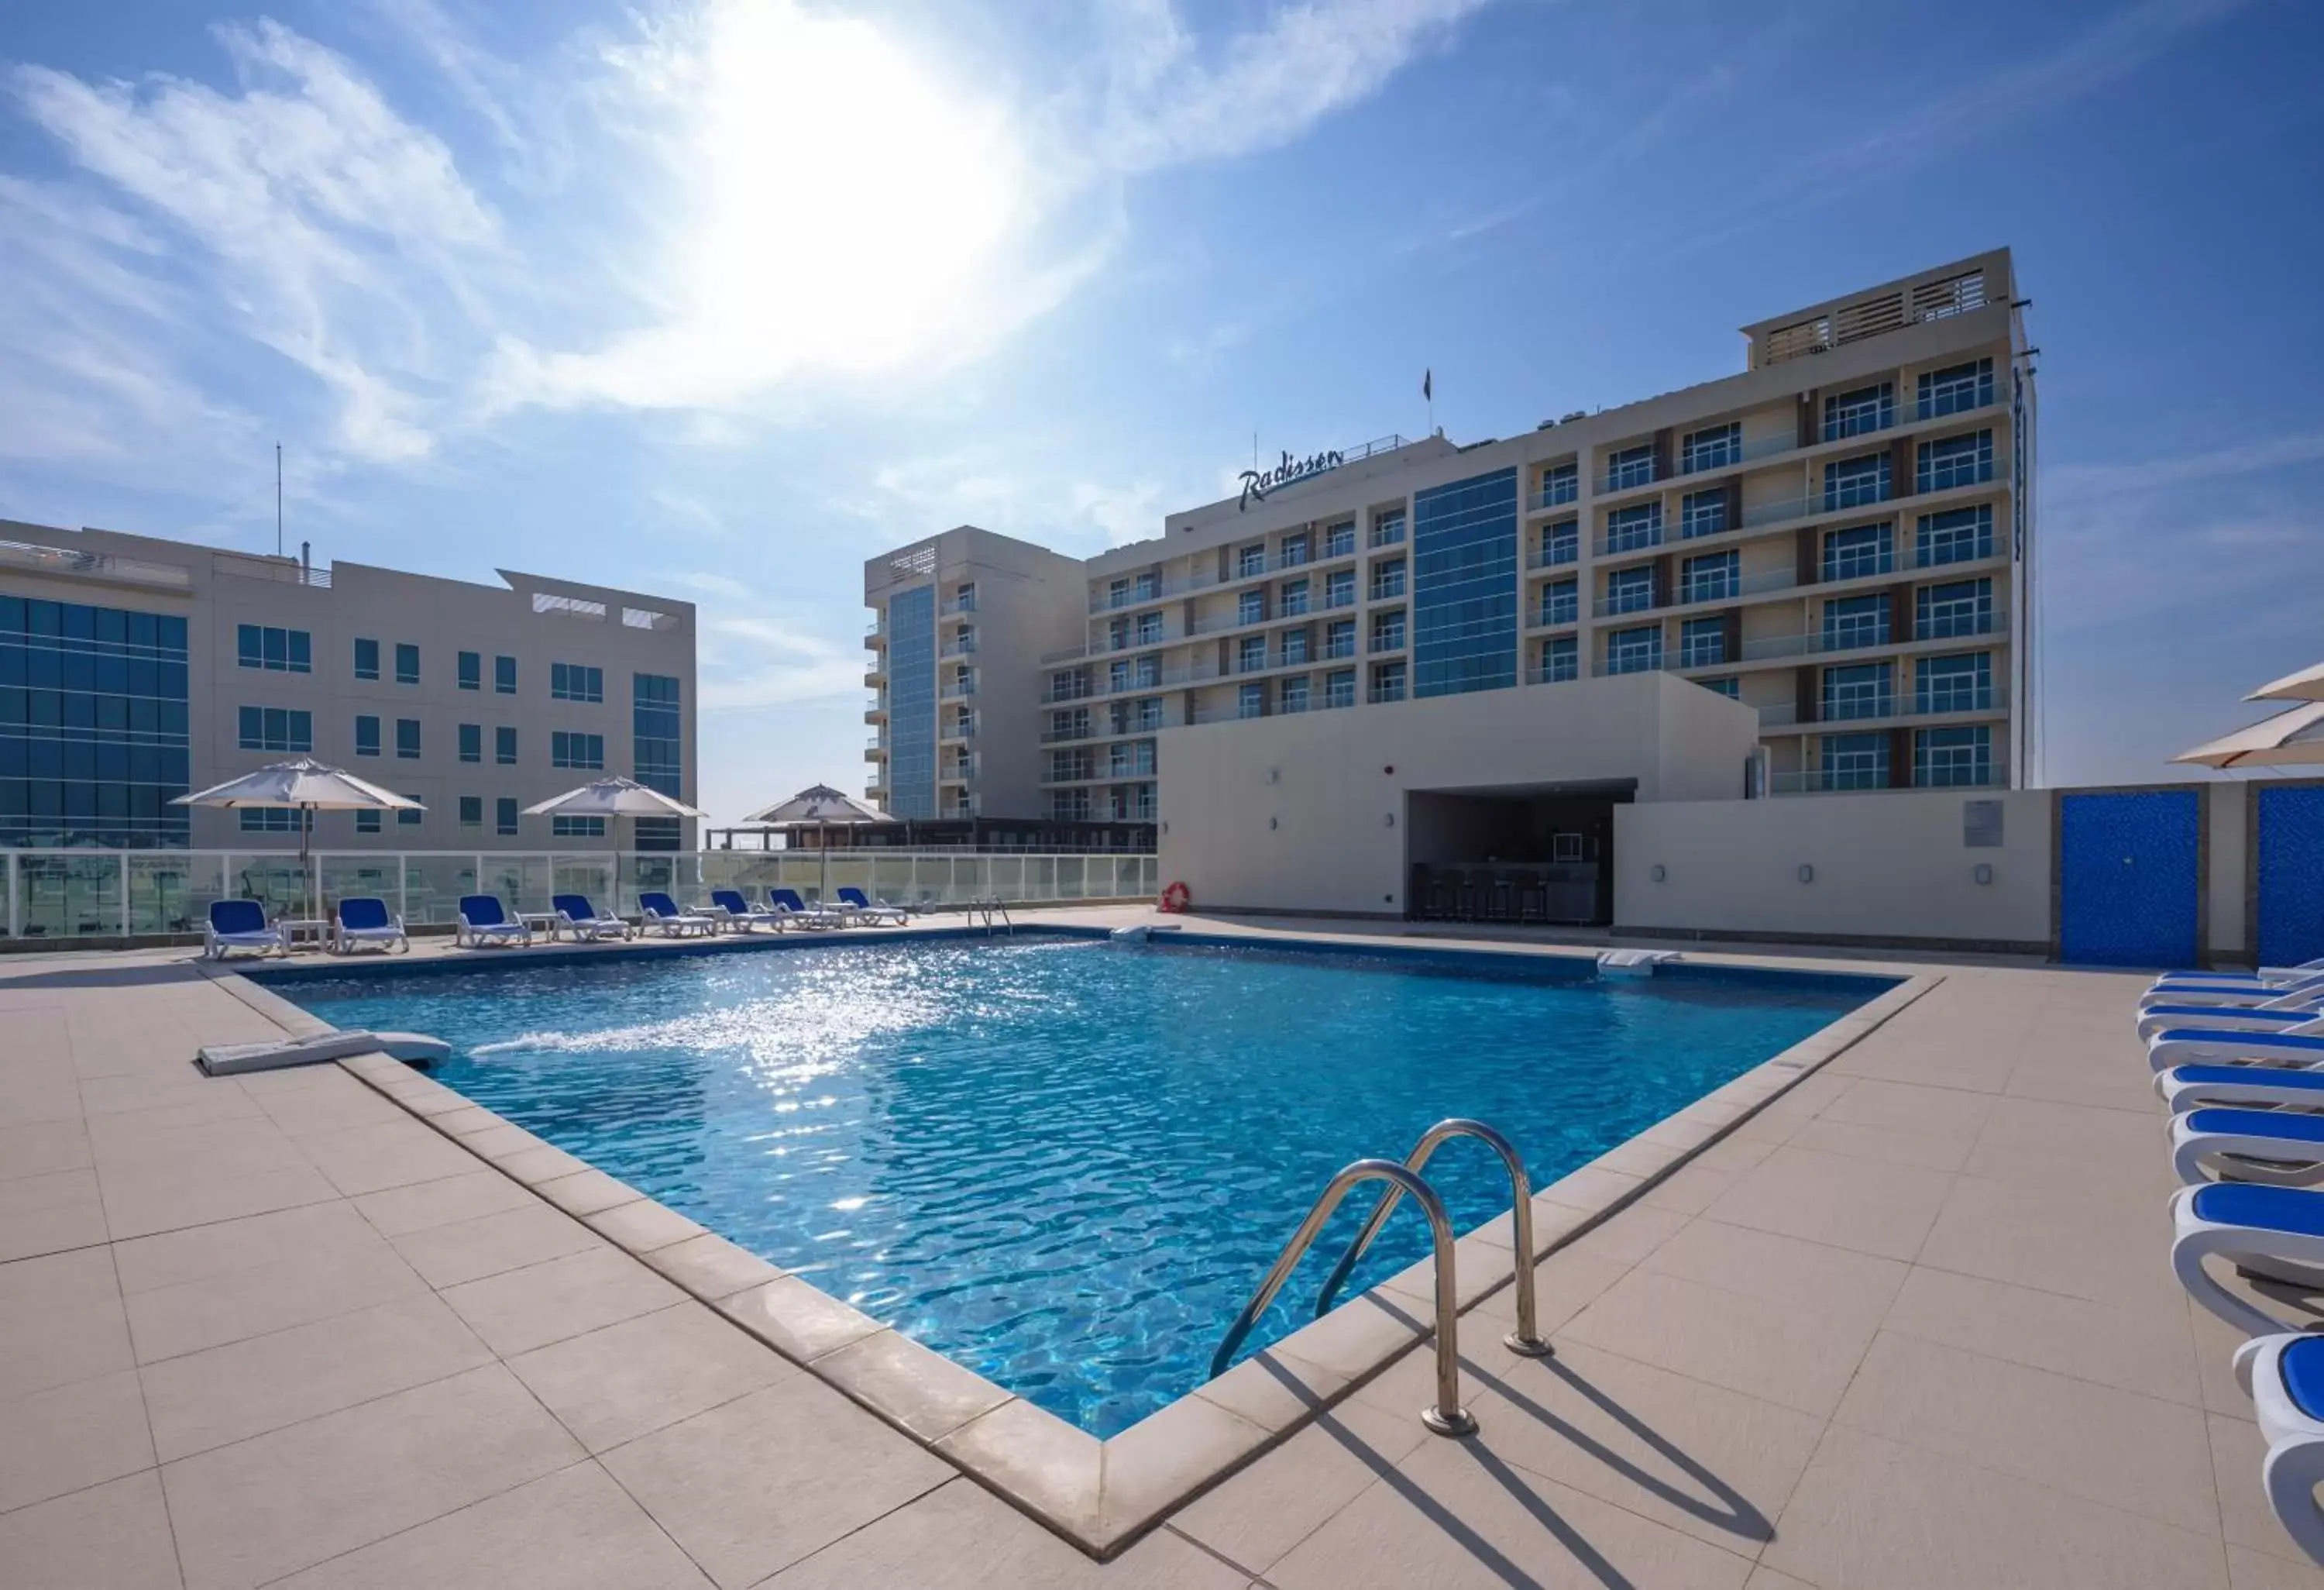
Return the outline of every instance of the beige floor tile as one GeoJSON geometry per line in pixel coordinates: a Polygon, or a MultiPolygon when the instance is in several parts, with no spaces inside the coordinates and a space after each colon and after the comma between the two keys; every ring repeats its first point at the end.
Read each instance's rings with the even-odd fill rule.
{"type": "Polygon", "coordinates": [[[1812,1151],[1788,1145],[1778,1149],[1708,1207],[1706,1215],[1720,1221],[1900,1260],[1910,1260],[1919,1251],[1945,1199],[1952,1178],[1936,1171],[1812,1151]]]}
{"type": "Polygon", "coordinates": [[[943,1483],[953,1475],[951,1467],[809,1376],[799,1375],[616,1448],[600,1461],[724,1590],[753,1585],[943,1483]]]}
{"type": "Polygon", "coordinates": [[[632,1500],[594,1463],[580,1463],[279,1581],[283,1590],[448,1590],[465,1586],[493,1590],[707,1590],[709,1582],[632,1500]]]}
{"type": "Polygon", "coordinates": [[[1754,1568],[1751,1577],[1747,1581],[1745,1590],[1817,1590],[1803,1581],[1763,1566],[1754,1568]]]}
{"type": "Polygon", "coordinates": [[[342,1072],[340,1084],[290,1092],[260,1095],[258,1101],[269,1118],[297,1140],[412,1121],[412,1115],[392,1101],[342,1072]]]}
{"type": "Polygon", "coordinates": [[[1978,1354],[2174,1401],[2200,1404],[2190,1330],[2183,1311],[2165,1308],[2125,1309],[2068,1296],[1917,1266],[1910,1273],[1885,1322],[1888,1330],[1978,1354]]]}
{"type": "Polygon", "coordinates": [[[1923,1265],[2134,1308],[2160,1309],[2180,1306],[2181,1291],[2169,1268],[2170,1224],[2166,1208],[2159,1202],[2117,1199],[2102,1191],[2033,1191],[1977,1176],[1958,1179],[1918,1257],[1923,1265]]]}
{"type": "Polygon", "coordinates": [[[1263,1572],[1425,1440],[1434,1438],[1412,1412],[1393,1413],[1351,1400],[1326,1411],[1284,1444],[1171,1517],[1171,1526],[1254,1576],[1263,1572]]]}
{"type": "Polygon", "coordinates": [[[927,1441],[936,1441],[1007,1400],[1010,1394],[973,1372],[898,1331],[888,1329],[872,1334],[814,1361],[816,1373],[927,1441]]]}
{"type": "Polygon", "coordinates": [[[1313,1532],[1269,1571],[1268,1580],[1281,1590],[1338,1590],[1362,1584],[1431,1586],[1433,1590],[1511,1585],[1600,1587],[1613,1583],[1662,1587],[1742,1585],[1751,1569],[1751,1561],[1508,1465],[1489,1450],[1467,1442],[1432,1439],[1313,1532]]]}
{"type": "Polygon", "coordinates": [[[635,1260],[608,1248],[600,1247],[450,1288],[441,1295],[495,1351],[505,1358],[683,1301],[685,1295],[635,1260]]]}
{"type": "Polygon", "coordinates": [[[103,1184],[106,1218],[115,1241],[198,1226],[336,1199],[340,1194],[320,1172],[306,1163],[264,1171],[237,1171],[189,1159],[104,1174],[103,1184]]]}
{"type": "Polygon", "coordinates": [[[151,1467],[154,1460],[137,1377],[132,1371],[74,1382],[0,1402],[0,1513],[151,1467]]]}
{"type": "Polygon", "coordinates": [[[0,1181],[94,1168],[94,1157],[83,1122],[78,1119],[32,1122],[18,1125],[0,1125],[0,1181]]]}
{"type": "Polygon", "coordinates": [[[1866,1355],[1834,1419],[1840,1423],[2195,1530],[2216,1533],[2219,1517],[2209,1477],[2209,1445],[2199,1410],[1884,1331],[1866,1355]]]}
{"type": "Polygon", "coordinates": [[[1895,1128],[1820,1118],[1804,1123],[1790,1138],[1786,1146],[1888,1164],[1910,1166],[1943,1172],[1958,1172],[1969,1162],[1978,1137],[1972,1129],[1941,1130],[1932,1127],[1895,1128]]]}
{"type": "Polygon", "coordinates": [[[1867,1343],[1894,1303],[1911,1267],[1871,1254],[1702,1218],[1682,1229],[1641,1262],[1639,1268],[1743,1294],[1785,1308],[1809,1310],[1867,1343]]]}
{"type": "Polygon", "coordinates": [[[649,1265],[696,1297],[717,1302],[783,1278],[783,1271],[760,1256],[715,1234],[706,1234],[656,1250],[646,1256],[649,1265]]]}
{"type": "Polygon", "coordinates": [[[525,1206],[460,1223],[435,1225],[391,1239],[395,1249],[431,1285],[440,1289],[604,1246],[602,1239],[566,1214],[532,1199],[525,1206]]]}
{"type": "Polygon", "coordinates": [[[0,1264],[0,1400],[50,1387],[131,1368],[134,1364],[109,1249],[94,1247],[0,1264]]]}
{"type": "Polygon", "coordinates": [[[2267,1448],[2255,1424],[2248,1420],[2214,1414],[2208,1416],[2208,1431],[2224,1536],[2229,1543],[2310,1567],[2309,1558],[2282,1529],[2268,1502],[2261,1478],[2267,1448]]]}
{"type": "Polygon", "coordinates": [[[1959,1086],[1932,1086],[1894,1082],[1858,1076],[1820,1113],[1820,1119],[1904,1132],[1928,1129],[1948,1133],[1967,1132],[1973,1137],[1989,1117],[1997,1095],[1990,1092],[1969,1091],[1959,1086]]]}
{"type": "Polygon", "coordinates": [[[2227,1549],[2228,1582],[2232,1590],[2324,1590],[2324,1572],[2303,1558],[2294,1561],[2230,1544],[2227,1549]]]}
{"type": "Polygon", "coordinates": [[[375,1234],[349,1204],[333,1201],[115,1243],[113,1249],[123,1293],[126,1295],[266,1266],[300,1254],[336,1252],[350,1246],[380,1246],[375,1234]]]}
{"type": "Polygon", "coordinates": [[[1803,1308],[1792,1307],[1641,1268],[1631,1272],[1563,1328],[1560,1336],[1821,1418],[1836,1407],[1870,1337],[1869,1331],[1803,1308]]]}
{"type": "MultiPolygon", "coordinates": [[[[1554,1253],[1537,1265],[1535,1277],[1537,1333],[1550,1337],[1634,1267],[1593,1251],[1569,1248],[1554,1253]]],[[[1516,1292],[1513,1285],[1487,1296],[1462,1317],[1462,1340],[1469,1352],[1482,1353],[1489,1342],[1508,1332],[1516,1324],[1516,1292]]]]}
{"type": "Polygon", "coordinates": [[[0,1180],[0,1263],[103,1243],[107,1240],[108,1227],[95,1171],[83,1169],[0,1180]]]}
{"type": "Polygon", "coordinates": [[[1559,1253],[1586,1253],[1626,1264],[1636,1264],[1688,1223],[1688,1216],[1641,1203],[1629,1206],[1559,1249],[1559,1253]]]}
{"type": "Polygon", "coordinates": [[[640,1199],[583,1217],[588,1225],[628,1252],[642,1254],[707,1234],[706,1229],[693,1220],[651,1199],[640,1199]]]}
{"type": "Polygon", "coordinates": [[[300,1245],[277,1262],[161,1288],[129,1293],[124,1300],[139,1363],[149,1364],[422,1294],[427,1284],[382,1240],[359,1222],[344,1247],[300,1245]]]}
{"type": "Polygon", "coordinates": [[[399,1300],[146,1365],[142,1374],[157,1455],[165,1462],[491,1364],[493,1355],[438,1298],[424,1291],[399,1300]]]}
{"type": "Polygon", "coordinates": [[[583,1216],[639,1199],[642,1196],[634,1188],[596,1169],[583,1169],[572,1174],[540,1181],[532,1188],[542,1198],[571,1214],[583,1216]]]}
{"type": "Polygon", "coordinates": [[[479,1167],[476,1159],[458,1144],[398,1111],[399,1118],[392,1122],[301,1137],[297,1143],[343,1195],[355,1196],[469,1173],[479,1167]]]}
{"type": "Polygon", "coordinates": [[[355,1208],[382,1234],[391,1237],[540,1205],[530,1190],[492,1169],[477,1169],[460,1175],[362,1196],[353,1200],[355,1208]]]}
{"type": "MultiPolygon", "coordinates": [[[[280,1128],[268,1117],[256,1101],[235,1086],[205,1087],[202,1091],[174,1103],[149,1108],[95,1115],[87,1123],[88,1135],[98,1157],[120,1161],[147,1151],[161,1152],[184,1151],[180,1134],[182,1129],[226,1123],[247,1123],[246,1128],[225,1141],[276,1142],[280,1128]]],[[[208,1142],[213,1134],[201,1134],[200,1142],[208,1142]]]]}
{"type": "Polygon", "coordinates": [[[2150,1092],[2138,1112],[2009,1097],[1998,1100],[1964,1169],[1975,1175],[2023,1187],[2075,1193],[2103,1185],[2123,1198],[2166,1199],[2179,1183],[2168,1166],[2163,1113],[2150,1092]]]}
{"type": "Polygon", "coordinates": [[[1829,1590],[1947,1590],[2006,1586],[2043,1590],[2218,1590],[2226,1582],[2221,1541],[1998,1472],[1835,1425],[1799,1484],[1762,1558],[1765,1565],[1829,1590]]]}
{"type": "Polygon", "coordinates": [[[494,1365],[398,1393],[165,1465],[161,1472],[189,1590],[236,1590],[272,1580],[419,1525],[570,1465],[582,1456],[579,1447],[505,1369],[494,1365]]]}
{"type": "Polygon", "coordinates": [[[180,1590],[177,1558],[158,1474],[147,1470],[0,1516],[0,1583],[16,1590],[180,1590]]]}
{"type": "Polygon", "coordinates": [[[560,1342],[511,1359],[509,1366],[591,1453],[598,1453],[800,1373],[797,1367],[705,1306],[690,1301],[560,1342]]]}

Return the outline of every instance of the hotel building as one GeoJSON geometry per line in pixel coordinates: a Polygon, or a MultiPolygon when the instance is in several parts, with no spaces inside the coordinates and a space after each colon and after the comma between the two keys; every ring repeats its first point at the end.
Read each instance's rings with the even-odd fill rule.
{"type": "MultiPolygon", "coordinates": [[[[1038,732],[982,741],[971,757],[939,764],[939,798],[990,811],[1098,820],[1154,820],[1158,735],[1182,727],[1492,690],[1551,690],[1590,677],[1664,670],[1757,709],[1765,793],[2015,785],[2024,770],[2034,390],[2008,253],[1998,250],[1748,325],[1743,373],[1471,446],[1398,438],[1271,469],[1241,495],[1167,516],[1161,536],[1076,563],[1001,537],[972,532],[982,556],[1038,569],[1042,598],[936,641],[983,647],[980,664],[925,680],[927,616],[951,624],[964,584],[985,603],[990,581],[965,563],[913,563],[948,537],[867,564],[866,599],[885,615],[887,707],[901,711],[899,594],[913,592],[914,688],[973,695],[980,725],[1038,706],[1038,732]],[[1049,587],[1077,593],[1066,615],[1049,587]]],[[[872,794],[899,810],[909,754],[912,800],[927,802],[923,723],[959,721],[919,708],[908,753],[898,722],[872,748],[872,794]]]]}
{"type": "MultiPolygon", "coordinates": [[[[622,772],[691,803],[696,791],[695,615],[691,604],[503,570],[498,587],[343,562],[330,568],[143,536],[0,522],[0,846],[283,849],[298,845],[295,812],[175,807],[172,798],[305,753],[424,802],[423,812],[319,814],[313,841],[320,848],[490,852],[608,842],[602,818],[523,817],[521,809],[608,772],[622,772]]],[[[693,848],[692,820],[624,819],[616,839],[638,850],[693,848]]]]}

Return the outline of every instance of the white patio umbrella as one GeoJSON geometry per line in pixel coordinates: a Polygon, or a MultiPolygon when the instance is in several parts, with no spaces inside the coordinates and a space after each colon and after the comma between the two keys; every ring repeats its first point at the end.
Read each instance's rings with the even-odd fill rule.
{"type": "Polygon", "coordinates": [[[308,756],[272,764],[199,791],[174,799],[172,804],[228,809],[254,808],[299,809],[301,876],[311,883],[314,916],[320,918],[319,879],[313,879],[309,863],[312,813],[326,810],[424,809],[423,804],[308,756]]]}
{"type": "Polygon", "coordinates": [[[2221,769],[2275,766],[2324,764],[2324,700],[2315,700],[2193,748],[2172,759],[2175,763],[2198,764],[2221,769]]]}
{"type": "Polygon", "coordinates": [[[828,900],[828,828],[894,824],[901,820],[829,786],[817,783],[744,819],[745,824],[781,828],[788,832],[812,827],[818,831],[820,864],[818,900],[828,900]]]}
{"type": "Polygon", "coordinates": [[[2246,698],[2251,700],[2324,701],[2324,661],[2264,685],[2246,698]]]}
{"type": "Polygon", "coordinates": [[[614,861],[613,910],[618,912],[619,865],[618,834],[613,820],[622,816],[641,817],[704,818],[706,813],[627,777],[614,776],[601,779],[523,809],[530,815],[605,818],[614,861]]]}

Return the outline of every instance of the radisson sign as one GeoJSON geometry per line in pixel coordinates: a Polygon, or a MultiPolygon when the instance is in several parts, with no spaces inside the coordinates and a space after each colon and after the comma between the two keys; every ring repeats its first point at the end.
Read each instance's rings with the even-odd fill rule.
{"type": "Polygon", "coordinates": [[[1263,501],[1269,491],[1340,467],[1345,462],[1345,455],[1338,450],[1328,450],[1298,460],[1286,451],[1282,453],[1278,465],[1268,470],[1251,469],[1241,472],[1242,489],[1238,511],[1246,511],[1252,501],[1263,501]]]}

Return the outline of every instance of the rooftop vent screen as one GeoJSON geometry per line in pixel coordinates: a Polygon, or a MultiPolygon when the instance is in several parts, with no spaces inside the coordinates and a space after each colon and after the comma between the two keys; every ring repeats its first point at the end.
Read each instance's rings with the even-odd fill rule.
{"type": "Polygon", "coordinates": [[[531,594],[532,609],[537,614],[555,614],[601,620],[607,616],[607,608],[604,603],[539,591],[531,594]]]}
{"type": "Polygon", "coordinates": [[[1829,317],[1818,316],[1811,319],[1767,332],[1762,343],[1764,361],[1770,364],[1825,351],[1832,346],[1831,325],[1829,317]]]}
{"type": "Polygon", "coordinates": [[[1951,278],[1916,286],[1912,292],[1913,319],[1919,321],[1944,319],[1984,307],[1987,301],[1982,271],[1972,271],[1951,278]]]}
{"type": "Polygon", "coordinates": [[[669,615],[654,610],[625,606],[622,609],[622,621],[624,626],[650,630],[658,630],[669,627],[674,622],[669,615]]]}
{"type": "Polygon", "coordinates": [[[1845,344],[1901,328],[1904,322],[1904,294],[1891,293],[1842,306],[1832,316],[1838,343],[1845,344]]]}

